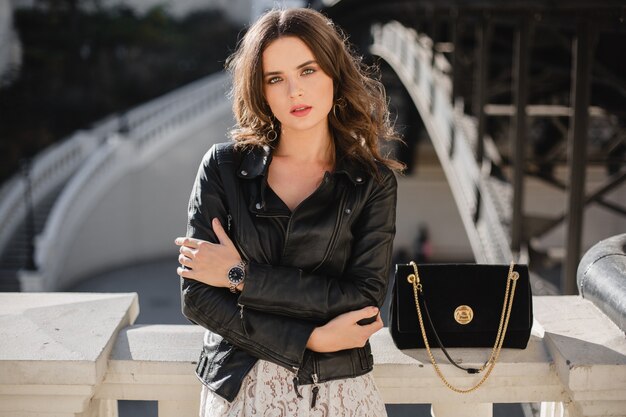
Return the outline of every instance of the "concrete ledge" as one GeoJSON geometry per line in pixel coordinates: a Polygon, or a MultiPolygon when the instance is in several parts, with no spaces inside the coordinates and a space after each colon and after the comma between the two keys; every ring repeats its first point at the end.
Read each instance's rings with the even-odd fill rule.
{"type": "MultiPolygon", "coordinates": [[[[375,362],[374,374],[386,403],[431,403],[440,401],[466,403],[521,402],[561,402],[617,399],[626,393],[626,380],[621,383],[621,374],[626,364],[623,354],[626,344],[616,327],[592,304],[579,297],[534,297],[536,320],[528,348],[524,350],[504,349],[492,374],[482,388],[469,395],[458,395],[448,390],[434,372],[425,350],[396,350],[387,329],[382,330],[371,338],[375,362]],[[602,344],[606,352],[601,355],[589,350],[595,345],[602,344]],[[611,372],[613,382],[609,387],[606,372],[611,372]],[[583,374],[584,369],[593,369],[592,373],[583,374]]],[[[109,398],[141,399],[156,385],[200,385],[193,374],[201,343],[203,330],[195,326],[134,326],[121,331],[109,364],[109,371],[96,397],[109,398]],[[135,386],[133,390],[123,387],[127,384],[135,386]]],[[[440,350],[435,350],[435,357],[444,373],[452,383],[464,387],[471,386],[481,378],[463,372],[449,365],[440,350]]],[[[487,349],[450,349],[451,356],[468,364],[482,365],[489,353],[487,349]]]]}
{"type": "MultiPolygon", "coordinates": [[[[201,385],[193,373],[202,344],[203,328],[190,325],[165,325],[131,326],[138,312],[136,294],[53,294],[0,294],[0,415],[14,417],[30,416],[117,417],[116,400],[158,400],[160,417],[180,417],[197,415],[201,385]]],[[[592,303],[577,296],[534,297],[535,323],[528,348],[524,350],[504,349],[491,376],[478,391],[463,395],[448,390],[438,378],[424,350],[397,350],[386,328],[371,338],[375,362],[374,377],[386,403],[431,403],[438,417],[465,415],[488,417],[491,403],[542,402],[543,417],[626,416],[626,340],[622,332],[592,303]]],[[[463,387],[473,386],[481,377],[467,374],[446,363],[441,352],[435,350],[435,356],[443,372],[453,384],[463,387]]],[[[451,355],[467,364],[483,364],[490,349],[450,349],[451,355]]]]}
{"type": "Polygon", "coordinates": [[[120,332],[109,361],[108,371],[95,396],[102,399],[111,398],[130,400],[186,401],[199,402],[201,384],[194,373],[202,344],[204,331],[200,326],[184,325],[151,325],[149,326],[131,326],[120,332]]]}
{"type": "MultiPolygon", "coordinates": [[[[473,393],[460,395],[449,390],[441,381],[434,371],[425,349],[399,351],[395,347],[386,328],[371,339],[375,362],[374,377],[386,403],[431,403],[435,402],[486,403],[561,401],[567,400],[551,363],[551,359],[545,350],[540,338],[533,336],[526,350],[503,349],[495,369],[482,387],[473,393]]],[[[481,379],[482,375],[469,375],[449,364],[442,352],[434,348],[433,353],[440,368],[450,383],[461,388],[470,388],[481,379]]],[[[448,349],[454,360],[462,360],[465,365],[482,365],[491,353],[489,349],[458,349],[448,349]]]]}
{"type": "Polygon", "coordinates": [[[107,361],[120,329],[133,323],[139,313],[138,294],[40,293],[0,293],[0,415],[5,416],[67,415],[72,416],[85,412],[89,407],[96,388],[104,378],[108,365],[107,361]]]}
{"type": "Polygon", "coordinates": [[[571,402],[569,409],[571,417],[584,416],[626,416],[626,338],[623,331],[590,301],[577,296],[556,296],[552,297],[536,297],[535,314],[544,332],[544,344],[553,361],[555,372],[571,402]]]}

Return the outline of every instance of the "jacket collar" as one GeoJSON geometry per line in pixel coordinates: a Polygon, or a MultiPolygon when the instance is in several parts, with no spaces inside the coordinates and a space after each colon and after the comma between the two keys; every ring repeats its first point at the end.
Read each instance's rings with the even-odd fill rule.
{"type": "MultiPolygon", "coordinates": [[[[246,179],[252,179],[261,176],[267,177],[267,171],[272,158],[272,150],[268,145],[261,147],[255,147],[244,152],[237,174],[239,178],[246,179]]],[[[348,158],[337,156],[337,160],[334,175],[346,175],[354,185],[360,185],[364,183],[369,174],[360,166],[354,161],[348,158]]]]}
{"type": "Polygon", "coordinates": [[[335,175],[344,174],[350,179],[353,184],[358,185],[364,184],[366,179],[370,174],[366,171],[352,159],[344,157],[339,157],[337,154],[336,159],[336,167],[334,173],[335,175]]]}
{"type": "Polygon", "coordinates": [[[261,147],[256,146],[251,149],[244,151],[240,165],[237,172],[237,177],[245,179],[252,179],[262,175],[267,177],[267,172],[271,158],[271,149],[268,145],[261,147]]]}

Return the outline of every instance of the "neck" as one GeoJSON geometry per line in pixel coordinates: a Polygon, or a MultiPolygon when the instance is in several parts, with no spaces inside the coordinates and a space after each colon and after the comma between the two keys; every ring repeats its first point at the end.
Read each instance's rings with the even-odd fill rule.
{"type": "Polygon", "coordinates": [[[334,164],[335,152],[334,143],[327,127],[325,129],[316,131],[282,131],[279,143],[274,153],[274,156],[287,157],[306,163],[311,162],[316,162],[325,165],[330,165],[334,164]]]}

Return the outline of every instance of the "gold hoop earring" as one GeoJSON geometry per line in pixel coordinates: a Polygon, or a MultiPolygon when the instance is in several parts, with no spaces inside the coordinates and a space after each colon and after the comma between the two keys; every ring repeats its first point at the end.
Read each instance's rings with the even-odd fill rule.
{"type": "Polygon", "coordinates": [[[278,136],[276,130],[275,130],[273,125],[271,125],[270,130],[267,132],[266,137],[268,140],[268,141],[272,142],[276,140],[278,136]]]}
{"type": "Polygon", "coordinates": [[[333,114],[337,119],[337,108],[341,109],[345,108],[346,102],[345,104],[345,100],[342,96],[335,101],[332,108],[333,114]]]}

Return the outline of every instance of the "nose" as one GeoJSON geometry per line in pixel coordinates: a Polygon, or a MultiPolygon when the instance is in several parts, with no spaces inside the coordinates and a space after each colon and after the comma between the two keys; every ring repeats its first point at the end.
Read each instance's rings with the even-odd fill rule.
{"type": "Polygon", "coordinates": [[[303,91],[301,87],[299,82],[292,80],[289,84],[289,93],[290,97],[297,97],[302,95],[303,91]]]}

